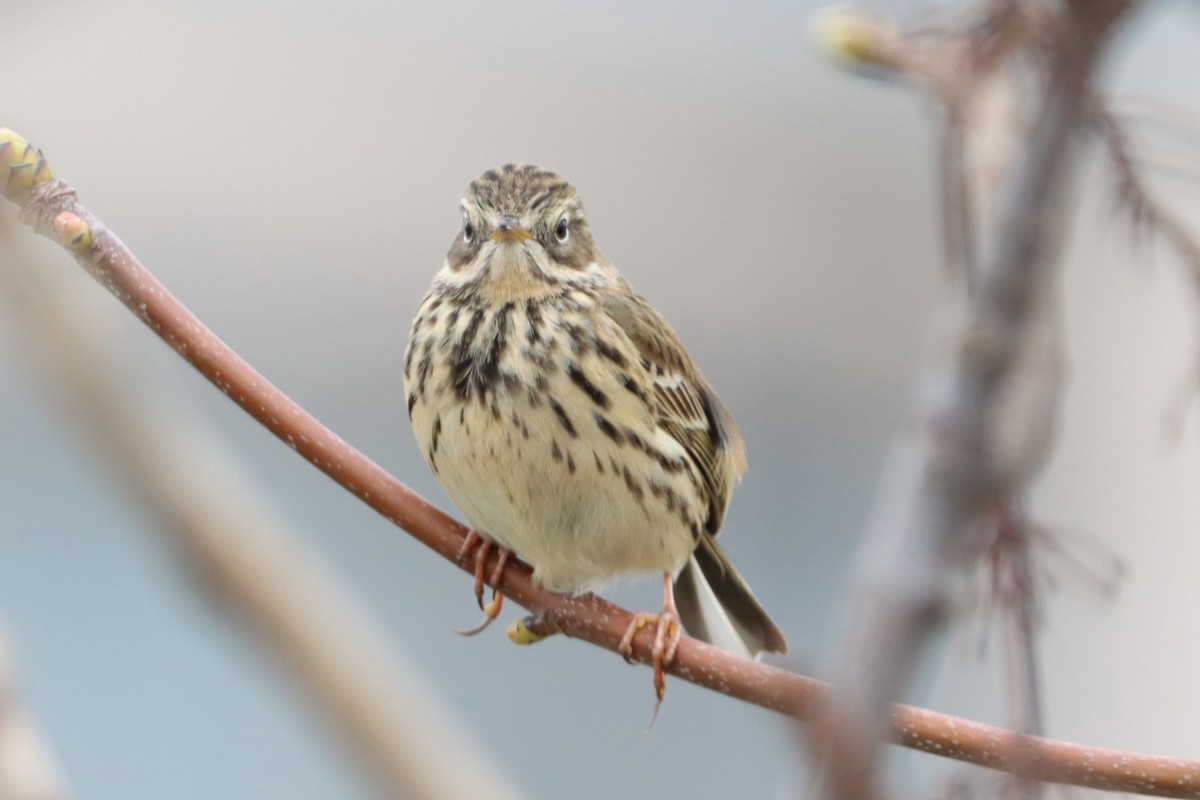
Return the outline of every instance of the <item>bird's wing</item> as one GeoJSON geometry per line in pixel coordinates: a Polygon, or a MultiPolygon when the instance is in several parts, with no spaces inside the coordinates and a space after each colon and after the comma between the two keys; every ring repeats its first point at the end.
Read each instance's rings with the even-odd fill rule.
{"type": "Polygon", "coordinates": [[[709,497],[709,512],[706,527],[713,536],[718,532],[734,485],[745,469],[746,464],[743,439],[729,412],[691,361],[664,317],[625,282],[620,291],[609,293],[602,302],[602,308],[625,333],[636,347],[653,381],[653,400],[660,426],[683,446],[698,469],[709,497]]]}

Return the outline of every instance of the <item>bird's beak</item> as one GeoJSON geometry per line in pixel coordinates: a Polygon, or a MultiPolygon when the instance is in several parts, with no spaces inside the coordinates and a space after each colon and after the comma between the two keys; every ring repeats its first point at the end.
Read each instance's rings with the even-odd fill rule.
{"type": "Polygon", "coordinates": [[[515,217],[507,216],[500,219],[490,237],[494,242],[516,244],[532,238],[531,234],[520,226],[515,217]]]}

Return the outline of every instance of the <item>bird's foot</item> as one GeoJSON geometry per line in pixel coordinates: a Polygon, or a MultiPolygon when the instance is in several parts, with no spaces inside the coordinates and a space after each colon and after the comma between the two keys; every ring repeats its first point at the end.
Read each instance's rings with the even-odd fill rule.
{"type": "Polygon", "coordinates": [[[458,552],[455,562],[461,566],[474,554],[474,593],[480,608],[484,613],[484,619],[481,624],[474,628],[466,631],[453,629],[455,633],[464,636],[474,636],[486,629],[499,615],[503,601],[503,596],[496,588],[511,554],[510,550],[499,545],[482,535],[477,531],[471,529],[458,552]],[[494,548],[497,553],[497,560],[485,583],[485,573],[488,557],[494,548]],[[485,604],[483,598],[485,584],[493,587],[492,599],[485,604]]]}
{"type": "Polygon", "coordinates": [[[656,615],[645,612],[636,612],[618,646],[618,651],[626,660],[631,662],[633,651],[633,640],[640,630],[653,625],[655,633],[651,649],[651,664],[654,671],[653,684],[656,696],[654,718],[665,695],[665,674],[673,662],[682,634],[681,622],[673,598],[671,575],[665,572],[663,579],[664,587],[664,604],[662,612],[656,615]]]}

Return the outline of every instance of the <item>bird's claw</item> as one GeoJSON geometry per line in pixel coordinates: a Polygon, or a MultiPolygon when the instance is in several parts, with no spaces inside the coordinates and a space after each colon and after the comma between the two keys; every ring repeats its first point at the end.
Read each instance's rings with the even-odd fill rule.
{"type": "Polygon", "coordinates": [[[465,564],[472,551],[474,551],[474,584],[473,588],[479,607],[484,613],[484,618],[481,624],[470,630],[451,629],[456,633],[463,636],[474,636],[486,629],[499,615],[503,602],[503,595],[496,589],[512,551],[498,545],[475,530],[471,530],[459,550],[455,562],[461,566],[465,564]],[[497,552],[497,561],[486,581],[485,574],[487,559],[493,547],[497,552]],[[483,598],[485,585],[491,585],[493,589],[492,599],[485,604],[483,598]]]}
{"type": "Polygon", "coordinates": [[[656,630],[651,648],[651,662],[654,672],[653,683],[657,700],[660,704],[665,694],[665,673],[673,662],[682,633],[681,625],[677,612],[672,608],[665,608],[662,613],[656,615],[645,612],[636,612],[618,646],[618,651],[628,663],[632,663],[633,649],[633,639],[641,629],[653,625],[656,630]]]}

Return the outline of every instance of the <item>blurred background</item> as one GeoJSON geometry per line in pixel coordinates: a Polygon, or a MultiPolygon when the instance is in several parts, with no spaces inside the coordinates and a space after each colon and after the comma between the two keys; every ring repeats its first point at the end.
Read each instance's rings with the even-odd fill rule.
{"type": "MultiPolygon", "coordinates": [[[[170,289],[251,363],[341,435],[436,503],[448,503],[418,454],[403,408],[401,361],[410,318],[459,226],[458,197],[480,171],[513,160],[558,170],[579,188],[602,250],[667,317],[735,414],[748,441],[751,468],[732,505],[721,540],[794,646],[784,665],[818,670],[838,637],[839,600],[889,439],[909,420],[930,318],[943,300],[937,231],[934,108],[904,87],[856,79],[828,65],[808,42],[813,2],[553,3],[212,0],[208,3],[45,0],[8,6],[0,33],[0,120],[44,149],[54,168],[170,289]]],[[[104,455],[78,438],[28,372],[25,352],[7,332],[0,344],[0,621],[21,677],[21,688],[77,797],[368,798],[371,787],[304,702],[236,626],[197,592],[191,578],[106,473],[104,455]]],[[[1095,538],[1124,558],[1130,572],[1115,602],[1100,602],[1084,580],[1067,580],[1046,606],[1043,655],[1048,734],[1097,745],[1186,756],[1199,754],[1196,613],[1200,600],[1200,426],[1193,412],[1181,435],[1168,435],[1166,419],[1196,360],[1196,302],[1171,255],[1137,250],[1113,218],[1107,173],[1090,158],[1064,275],[1071,373],[1056,453],[1031,503],[1041,521],[1095,538]]],[[[509,645],[500,625],[473,640],[449,633],[478,619],[468,578],[375,515],[254,424],[100,289],[91,286],[98,313],[126,331],[127,351],[153,375],[157,391],[218,427],[301,536],[329,559],[530,797],[698,796],[790,797],[804,784],[803,760],[786,720],[675,680],[650,735],[650,672],[566,638],[526,650],[509,645]]],[[[1185,3],[1157,2],[1126,31],[1107,72],[1112,90],[1200,110],[1200,17],[1185,3]]],[[[1003,722],[1003,683],[994,648],[964,634],[945,641],[910,700],[988,721],[1003,722]]],[[[928,790],[959,767],[924,755],[898,756],[906,789],[928,790]]],[[[605,594],[630,607],[657,608],[655,581],[618,583],[605,594]]],[[[1163,195],[1200,230],[1195,179],[1162,184],[1163,195]]],[[[62,252],[43,244],[47,259],[83,286],[90,280],[62,252]]],[[[906,1],[873,6],[907,15],[923,7],[906,1]]]]}

